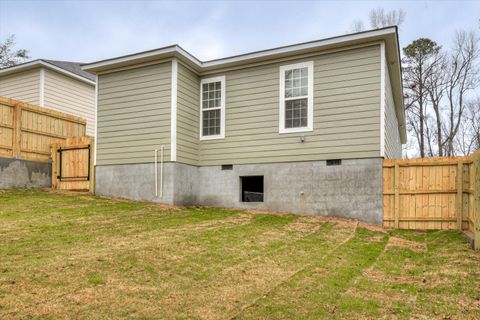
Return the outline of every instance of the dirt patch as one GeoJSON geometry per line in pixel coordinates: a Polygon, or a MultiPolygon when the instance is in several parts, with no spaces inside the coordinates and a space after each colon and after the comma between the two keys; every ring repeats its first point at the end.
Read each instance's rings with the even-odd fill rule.
{"type": "Polygon", "coordinates": [[[222,318],[222,315],[231,314],[243,304],[249,300],[249,297],[260,296],[271,287],[292,275],[294,272],[293,266],[286,263],[278,263],[277,261],[266,258],[262,258],[243,265],[239,268],[233,268],[223,273],[211,282],[197,289],[203,292],[202,296],[196,294],[183,300],[190,303],[196,301],[192,307],[195,314],[204,319],[217,319],[222,318]]]}
{"type": "Polygon", "coordinates": [[[356,288],[350,288],[346,293],[346,295],[350,295],[354,297],[362,299],[363,298],[367,298],[367,299],[380,301],[390,307],[396,302],[400,301],[412,303],[416,303],[417,297],[414,295],[410,295],[402,293],[398,291],[392,292],[387,292],[373,291],[365,292],[356,288]]]}
{"type": "Polygon", "coordinates": [[[390,247],[395,247],[406,248],[416,252],[426,252],[427,250],[426,244],[401,238],[395,237],[390,237],[388,242],[387,244],[387,248],[390,247]]]}
{"type": "MultiPolygon", "coordinates": [[[[247,209],[249,210],[245,210],[245,212],[256,215],[273,214],[273,215],[284,216],[291,215],[290,213],[280,212],[264,210],[254,209],[247,209]]],[[[231,208],[232,210],[236,210],[235,208],[231,208]]]]}
{"type": "Polygon", "coordinates": [[[366,223],[364,222],[359,222],[359,226],[360,228],[364,228],[373,231],[378,232],[387,233],[387,231],[382,225],[366,223]]]}
{"type": "Polygon", "coordinates": [[[203,231],[220,229],[228,227],[233,227],[238,226],[245,225],[250,223],[252,219],[251,215],[245,214],[240,215],[229,218],[225,218],[221,220],[213,220],[197,223],[191,224],[187,224],[179,227],[169,228],[162,229],[162,232],[166,233],[172,232],[178,234],[179,232],[192,231],[196,231],[201,230],[203,231]]]}
{"type": "Polygon", "coordinates": [[[92,196],[92,194],[88,191],[82,191],[64,190],[60,190],[56,189],[47,188],[41,190],[49,194],[61,195],[72,196],[76,196],[80,195],[81,196],[92,196]]]}
{"type": "MultiPolygon", "coordinates": [[[[293,215],[300,216],[300,219],[304,219],[306,221],[328,222],[332,222],[347,225],[354,225],[358,223],[358,221],[354,219],[343,218],[337,217],[328,216],[314,215],[299,215],[294,213],[288,212],[283,212],[263,210],[252,209],[244,210],[244,211],[253,214],[264,214],[284,216],[289,216],[293,215]]],[[[371,224],[363,223],[366,226],[371,226],[372,228],[376,226],[383,230],[381,226],[371,224]]],[[[241,209],[236,209],[232,208],[232,210],[239,210],[241,209]]]]}
{"type": "Polygon", "coordinates": [[[378,283],[392,283],[394,282],[404,284],[410,284],[417,285],[422,284],[424,283],[423,279],[411,277],[400,275],[388,275],[387,273],[378,271],[370,270],[365,270],[362,275],[369,279],[378,283]]]}
{"type": "Polygon", "coordinates": [[[450,268],[444,268],[440,270],[439,270],[436,272],[426,272],[425,275],[444,276],[463,277],[469,276],[468,275],[469,273],[463,270],[461,270],[450,268]]]}
{"type": "Polygon", "coordinates": [[[285,226],[285,230],[290,231],[305,233],[311,233],[317,231],[323,223],[323,221],[309,218],[310,217],[302,217],[290,223],[285,226]]]}

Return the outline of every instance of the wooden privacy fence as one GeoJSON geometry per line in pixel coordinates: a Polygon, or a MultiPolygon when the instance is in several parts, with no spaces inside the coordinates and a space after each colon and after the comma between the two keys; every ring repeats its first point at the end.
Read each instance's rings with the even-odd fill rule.
{"type": "Polygon", "coordinates": [[[0,157],[5,157],[18,158],[26,160],[44,161],[45,162],[50,161],[50,147],[52,143],[63,143],[68,137],[85,135],[86,120],[75,116],[47,109],[0,96],[0,157]]]}
{"type": "Polygon", "coordinates": [[[455,157],[412,159],[394,159],[384,160],[383,170],[384,194],[384,226],[403,229],[452,229],[465,230],[474,234],[476,238],[476,246],[480,247],[480,151],[477,151],[472,157],[455,157]]]}
{"type": "Polygon", "coordinates": [[[94,153],[93,146],[93,139],[89,137],[80,136],[67,138],[63,143],[53,143],[51,147],[52,169],[52,188],[66,190],[88,190],[94,193],[94,176],[93,157],[94,153]]]}

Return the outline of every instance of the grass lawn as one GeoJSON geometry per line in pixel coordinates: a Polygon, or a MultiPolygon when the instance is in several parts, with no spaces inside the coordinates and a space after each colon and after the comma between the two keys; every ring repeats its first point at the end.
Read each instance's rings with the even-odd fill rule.
{"type": "Polygon", "coordinates": [[[462,233],[445,232],[384,231],[347,221],[288,215],[261,214],[243,211],[205,208],[166,208],[155,204],[109,199],[86,195],[68,195],[42,191],[18,190],[0,191],[0,319],[100,319],[123,318],[146,319],[355,319],[364,318],[432,319],[480,319],[480,253],[471,251],[462,233]]]}

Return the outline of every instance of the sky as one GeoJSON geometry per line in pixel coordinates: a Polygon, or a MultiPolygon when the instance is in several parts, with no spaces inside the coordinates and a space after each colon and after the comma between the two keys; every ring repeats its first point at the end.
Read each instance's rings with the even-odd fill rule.
{"type": "Polygon", "coordinates": [[[480,1],[193,1],[179,1],[175,2],[159,1],[42,1],[0,0],[0,41],[4,41],[11,34],[16,34],[17,48],[28,49],[31,59],[40,58],[84,62],[90,62],[170,45],[178,44],[202,61],[259,50],[346,34],[355,20],[364,20],[366,25],[370,9],[381,7],[387,10],[402,8],[406,13],[406,20],[400,28],[400,42],[402,47],[420,37],[429,37],[445,47],[449,46],[455,31],[460,29],[480,31],[480,1]]]}

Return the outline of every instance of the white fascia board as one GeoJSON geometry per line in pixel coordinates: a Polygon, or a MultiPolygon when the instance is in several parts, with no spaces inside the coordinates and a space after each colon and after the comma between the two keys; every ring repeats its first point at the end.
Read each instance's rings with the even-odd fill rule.
{"type": "Polygon", "coordinates": [[[188,60],[199,68],[218,67],[231,63],[240,62],[247,60],[255,59],[289,53],[294,53],[297,51],[324,47],[351,41],[356,41],[391,34],[395,34],[395,27],[370,31],[342,36],[293,45],[271,49],[235,56],[202,62],[179,46],[175,45],[145,52],[105,60],[83,65],[82,70],[90,70],[111,65],[149,58],[153,58],[157,56],[169,54],[176,54],[188,60]]]}
{"type": "Polygon", "coordinates": [[[174,54],[176,53],[186,58],[195,64],[200,67],[202,62],[177,45],[176,45],[145,52],[139,53],[121,57],[109,59],[101,61],[83,65],[82,68],[84,70],[88,70],[115,64],[122,63],[134,60],[138,60],[147,58],[169,54],[174,54]]]}
{"type": "Polygon", "coordinates": [[[14,72],[18,70],[28,69],[29,68],[37,66],[40,66],[40,60],[37,60],[33,61],[10,67],[2,69],[0,69],[0,75],[13,73],[14,72]]]}
{"type": "Polygon", "coordinates": [[[345,42],[366,39],[372,37],[380,36],[395,33],[394,27],[385,29],[370,31],[364,33],[354,34],[337,37],[305,43],[272,49],[242,55],[203,62],[201,67],[212,67],[230,63],[270,56],[275,55],[288,53],[308,49],[319,48],[330,45],[339,44],[345,42]]]}
{"type": "Polygon", "coordinates": [[[15,72],[29,69],[35,67],[42,67],[50,69],[58,72],[68,76],[75,79],[85,82],[91,85],[95,85],[95,82],[86,78],[73,73],[64,69],[58,67],[42,60],[36,60],[31,62],[30,62],[0,70],[0,76],[4,74],[10,74],[15,72]]]}

